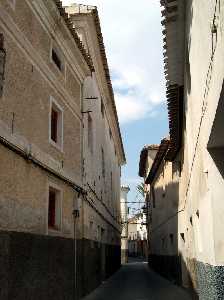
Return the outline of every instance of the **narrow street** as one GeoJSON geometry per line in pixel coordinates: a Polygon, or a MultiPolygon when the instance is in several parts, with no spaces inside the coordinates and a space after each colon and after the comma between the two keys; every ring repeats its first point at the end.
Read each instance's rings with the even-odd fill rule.
{"type": "Polygon", "coordinates": [[[82,300],[164,300],[187,300],[192,298],[186,291],[163,278],[148,268],[147,262],[137,261],[133,261],[125,265],[115,274],[107,281],[89,295],[82,300]]]}

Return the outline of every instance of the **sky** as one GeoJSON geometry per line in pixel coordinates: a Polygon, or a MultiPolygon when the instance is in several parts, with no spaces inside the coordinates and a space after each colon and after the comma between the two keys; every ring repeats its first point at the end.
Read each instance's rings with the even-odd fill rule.
{"type": "MultiPolygon", "coordinates": [[[[127,161],[127,165],[122,168],[122,183],[130,186],[131,190],[128,197],[128,201],[135,201],[136,197],[136,185],[142,181],[138,176],[138,165],[140,152],[144,145],[160,143],[161,139],[168,135],[168,122],[165,97],[165,82],[163,69],[162,38],[160,4],[159,0],[141,0],[137,1],[123,0],[82,0],[81,4],[95,5],[98,9],[104,41],[115,97],[118,114],[123,140],[127,161]]],[[[73,3],[75,0],[63,0],[63,4],[67,5],[73,3]]]]}

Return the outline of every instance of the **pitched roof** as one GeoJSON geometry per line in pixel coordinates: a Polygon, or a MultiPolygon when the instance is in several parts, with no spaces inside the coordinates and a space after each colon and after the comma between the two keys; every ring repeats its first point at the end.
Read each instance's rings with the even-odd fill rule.
{"type": "Polygon", "coordinates": [[[151,184],[153,181],[156,175],[158,170],[161,163],[165,157],[169,148],[170,144],[170,140],[166,138],[165,137],[162,141],[161,139],[161,143],[160,145],[157,153],[152,165],[149,173],[145,182],[147,184],[151,184]]]}
{"type": "Polygon", "coordinates": [[[182,140],[182,131],[183,109],[183,96],[184,74],[184,70],[185,48],[184,50],[185,42],[185,0],[160,0],[162,8],[162,14],[163,38],[164,70],[167,89],[166,94],[167,98],[170,136],[170,148],[166,158],[172,161],[175,157],[181,146],[182,140]]]}
{"type": "Polygon", "coordinates": [[[138,173],[140,177],[145,177],[146,175],[146,164],[148,156],[148,151],[151,150],[155,150],[155,151],[159,149],[159,145],[153,144],[152,145],[148,145],[144,146],[142,150],[141,149],[139,164],[139,173],[138,173]]]}
{"type": "Polygon", "coordinates": [[[58,0],[53,0],[55,3],[57,7],[61,17],[65,20],[64,21],[72,35],[78,47],[86,62],[92,72],[94,71],[94,68],[92,60],[90,56],[86,51],[81,41],[78,36],[71,20],[69,17],[70,16],[66,13],[64,8],[62,4],[62,1],[58,0]]]}
{"type": "Polygon", "coordinates": [[[100,21],[97,8],[96,6],[85,5],[81,4],[72,4],[72,6],[76,6],[76,11],[70,14],[70,16],[75,15],[91,15],[93,18],[95,25],[97,36],[99,46],[100,50],[101,58],[103,64],[105,76],[109,92],[112,102],[112,106],[116,122],[117,123],[118,133],[120,141],[123,159],[123,163],[126,163],[126,161],[123,143],[120,129],[118,117],[116,107],[111,79],[106,53],[103,37],[101,29],[100,21]]]}

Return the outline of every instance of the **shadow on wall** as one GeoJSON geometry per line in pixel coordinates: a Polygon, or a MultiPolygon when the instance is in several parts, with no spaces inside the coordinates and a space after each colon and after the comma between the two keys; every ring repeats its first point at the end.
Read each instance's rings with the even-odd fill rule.
{"type": "Polygon", "coordinates": [[[208,144],[208,150],[212,158],[222,177],[223,179],[224,177],[224,162],[223,158],[224,152],[223,128],[223,124],[224,106],[224,81],[222,87],[222,88],[220,96],[219,103],[217,108],[215,117],[212,128],[211,133],[208,144]]]}
{"type": "MultiPolygon", "coordinates": [[[[184,260],[179,250],[178,244],[183,243],[183,249],[187,249],[187,238],[184,233],[179,232],[178,227],[178,219],[179,215],[178,211],[179,205],[179,182],[177,180],[166,185],[165,188],[158,188],[154,191],[158,198],[154,200],[156,208],[152,208],[153,211],[152,216],[152,222],[153,226],[150,235],[151,235],[149,253],[149,266],[161,275],[177,285],[183,286],[187,286],[192,295],[192,299],[198,299],[197,292],[197,268],[196,261],[193,259],[184,260]]],[[[179,176],[181,171],[181,165],[179,164],[180,171],[173,167],[172,176],[179,176]]],[[[179,156],[183,154],[180,152],[179,156]]]]}

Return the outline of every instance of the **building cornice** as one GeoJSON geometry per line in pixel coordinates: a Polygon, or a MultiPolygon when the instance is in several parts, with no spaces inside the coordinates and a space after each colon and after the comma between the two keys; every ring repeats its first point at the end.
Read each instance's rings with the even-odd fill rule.
{"type": "MultiPolygon", "coordinates": [[[[98,12],[96,7],[88,6],[89,10],[88,8],[86,12],[75,12],[75,13],[70,10],[69,16],[75,20],[78,18],[87,20],[89,26],[89,30],[93,32],[94,29],[96,39],[91,34],[91,38],[94,43],[97,43],[96,48],[94,46],[93,52],[95,52],[97,47],[98,47],[100,55],[95,55],[95,60],[98,66],[102,66],[102,71],[104,79],[102,82],[104,92],[107,96],[104,101],[108,98],[111,100],[107,103],[104,103],[106,108],[110,103],[112,110],[112,114],[113,118],[108,122],[112,122],[115,133],[117,130],[117,135],[112,133],[116,142],[117,146],[116,148],[119,149],[119,160],[120,164],[125,164],[126,162],[125,154],[122,140],[118,117],[115,102],[113,89],[110,76],[109,68],[107,60],[105,48],[103,40],[98,12]]],[[[101,73],[100,68],[98,69],[96,65],[95,66],[96,71],[99,70],[98,73],[101,73]]],[[[65,10],[69,11],[69,7],[65,10]]],[[[92,58],[94,61],[94,57],[92,54],[92,58]]],[[[96,75],[98,78],[97,74],[96,75]]]]}
{"type": "Polygon", "coordinates": [[[88,66],[92,73],[94,70],[94,68],[91,57],[90,56],[86,51],[82,43],[77,34],[72,21],[69,17],[69,16],[66,12],[62,4],[62,1],[58,0],[53,0],[54,2],[55,3],[60,15],[63,19],[75,42],[82,55],[86,62],[88,66]]]}
{"type": "Polygon", "coordinates": [[[139,170],[138,175],[141,177],[145,177],[146,175],[146,166],[148,155],[148,151],[152,150],[157,151],[158,151],[159,147],[159,145],[158,145],[152,144],[154,145],[150,145],[144,146],[142,150],[141,149],[139,164],[139,170]]]}
{"type": "Polygon", "coordinates": [[[166,93],[167,97],[170,136],[170,147],[167,156],[167,160],[173,160],[181,147],[182,141],[183,100],[184,72],[185,50],[185,0],[160,0],[162,8],[162,19],[161,23],[163,27],[163,45],[164,53],[163,51],[164,61],[164,69],[167,91],[166,93]]]}

